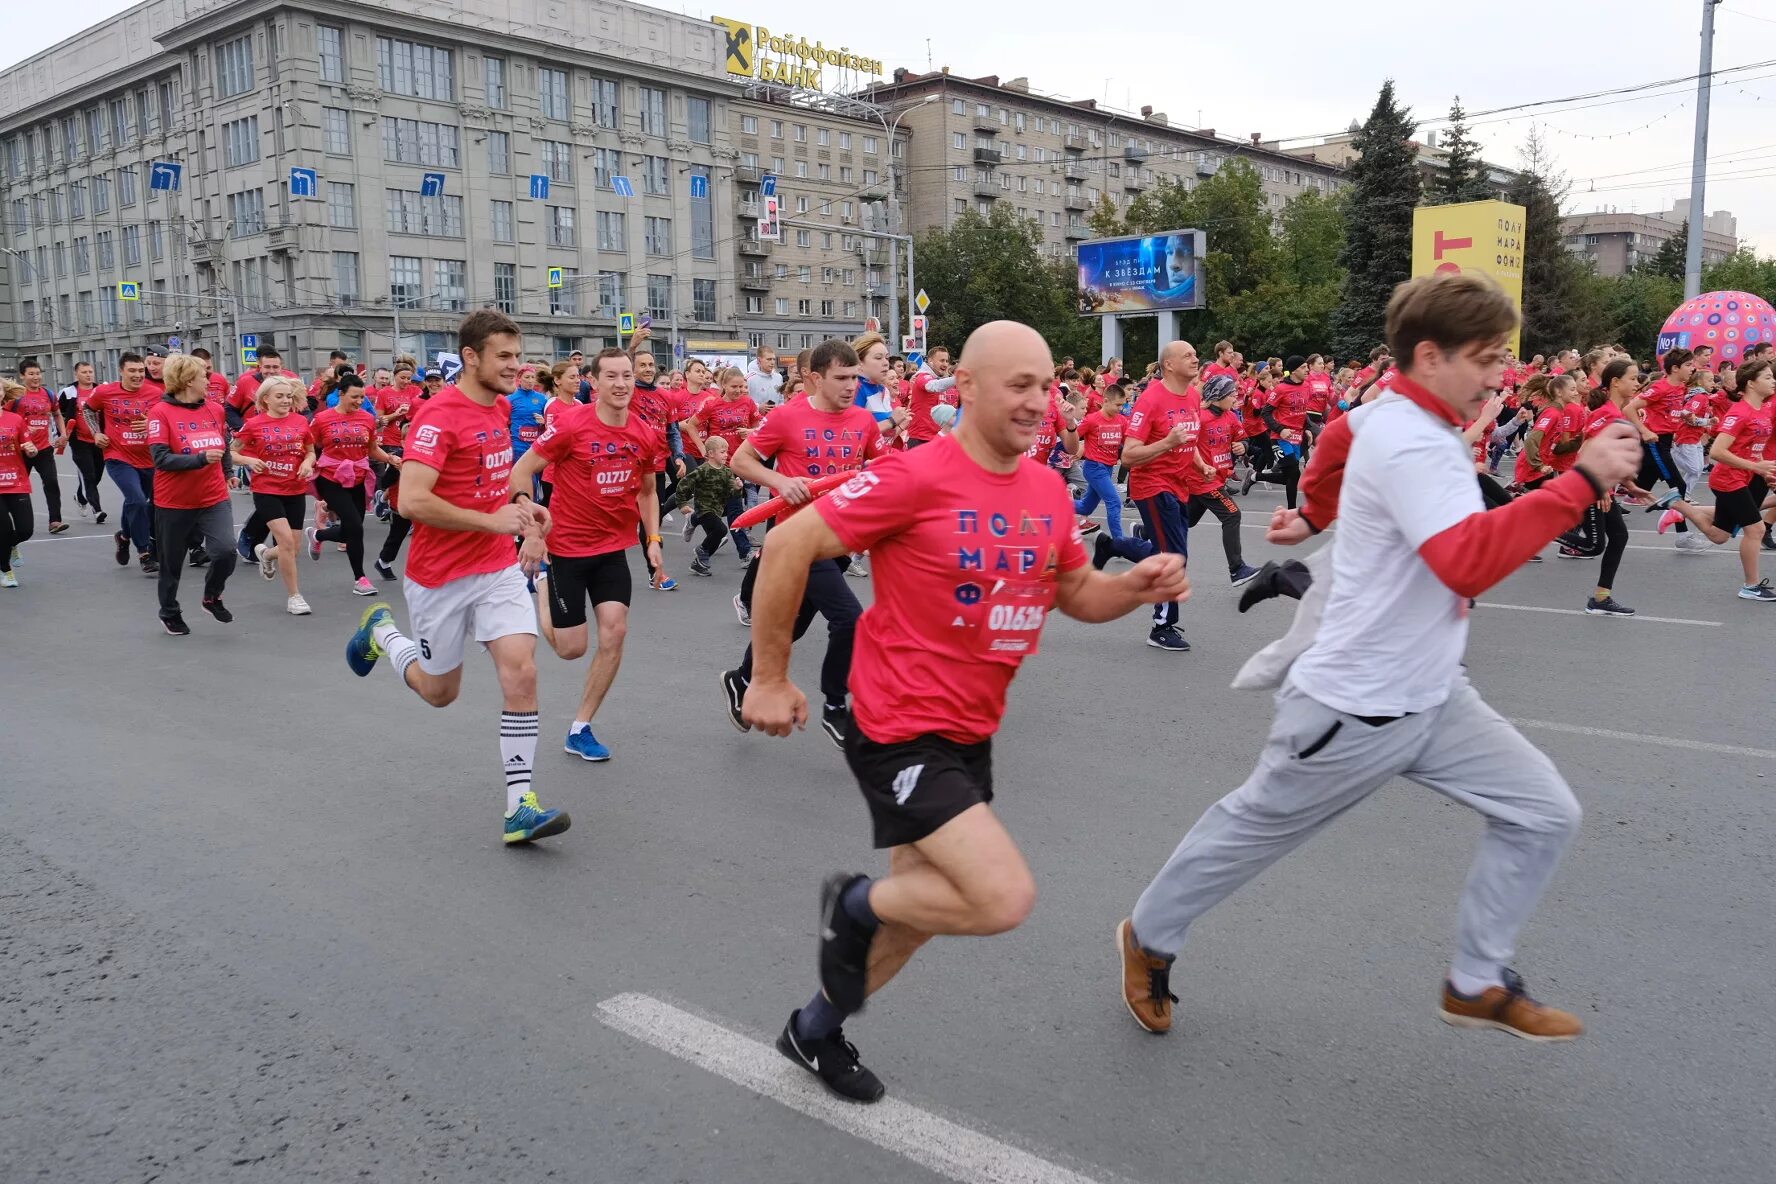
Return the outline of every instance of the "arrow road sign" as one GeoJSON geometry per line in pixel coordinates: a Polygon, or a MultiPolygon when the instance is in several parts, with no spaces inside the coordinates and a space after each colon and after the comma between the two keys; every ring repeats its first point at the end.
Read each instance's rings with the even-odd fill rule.
{"type": "Polygon", "coordinates": [[[550,178],[545,174],[531,174],[530,179],[530,198],[538,200],[548,200],[550,193],[550,178]]]}
{"type": "Polygon", "coordinates": [[[709,178],[702,174],[693,174],[690,179],[690,196],[694,199],[706,199],[709,195],[709,178]]]}
{"type": "Polygon", "coordinates": [[[257,347],[257,338],[256,334],[243,334],[240,338],[240,344],[243,349],[252,349],[256,351],[257,347]]]}
{"type": "Polygon", "coordinates": [[[627,198],[635,197],[631,180],[626,176],[619,175],[612,178],[612,188],[620,196],[627,198]]]}
{"type": "Polygon", "coordinates": [[[422,175],[422,186],[421,193],[423,197],[438,197],[443,195],[445,182],[445,174],[438,172],[427,172],[422,175]]]}
{"type": "Polygon", "coordinates": [[[771,196],[776,193],[777,183],[777,175],[770,173],[766,173],[761,177],[760,186],[760,192],[762,196],[771,196]]]}
{"type": "Polygon", "coordinates": [[[313,198],[318,196],[318,171],[312,168],[292,167],[290,171],[289,187],[291,198],[313,198]]]}
{"type": "Polygon", "coordinates": [[[150,167],[150,186],[152,190],[162,190],[175,191],[180,189],[183,165],[173,162],[154,161],[150,167]]]}

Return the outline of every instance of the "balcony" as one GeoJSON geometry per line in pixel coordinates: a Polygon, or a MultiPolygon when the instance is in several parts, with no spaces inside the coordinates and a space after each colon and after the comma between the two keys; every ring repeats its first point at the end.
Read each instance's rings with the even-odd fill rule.
{"type": "Polygon", "coordinates": [[[1074,152],[1086,152],[1089,146],[1087,138],[1083,136],[1071,135],[1065,137],[1064,146],[1067,151],[1074,152]]]}
{"type": "Polygon", "coordinates": [[[1083,192],[1073,191],[1065,195],[1062,203],[1064,208],[1070,211],[1081,212],[1088,210],[1091,204],[1083,192]]]}
{"type": "Polygon", "coordinates": [[[1002,155],[998,150],[984,147],[976,147],[973,151],[973,159],[976,164],[990,166],[998,166],[1002,161],[1002,155]]]}
{"type": "Polygon", "coordinates": [[[1068,160],[1062,168],[1061,172],[1067,181],[1074,183],[1082,182],[1088,179],[1088,171],[1081,159],[1074,158],[1068,160]]]}
{"type": "Polygon", "coordinates": [[[757,200],[742,200],[737,203],[737,215],[745,218],[759,218],[761,213],[761,203],[757,200]]]}
{"type": "Polygon", "coordinates": [[[1139,192],[1149,187],[1150,182],[1141,175],[1139,171],[1131,168],[1126,174],[1123,180],[1123,185],[1126,190],[1139,192]]]}
{"type": "Polygon", "coordinates": [[[1005,191],[997,180],[976,180],[973,185],[973,192],[976,197],[995,199],[1005,196],[1005,191]]]}
{"type": "Polygon", "coordinates": [[[1064,232],[1064,237],[1069,240],[1084,240],[1093,237],[1093,232],[1089,226],[1079,223],[1069,223],[1064,232]]]}
{"type": "Polygon", "coordinates": [[[765,174],[765,170],[757,166],[747,166],[743,165],[736,168],[736,180],[741,183],[758,184],[765,174]]]}
{"type": "Polygon", "coordinates": [[[193,264],[201,266],[213,266],[217,259],[217,255],[209,239],[199,239],[190,243],[191,260],[193,264]]]}
{"type": "Polygon", "coordinates": [[[299,228],[294,225],[281,225],[268,228],[267,232],[269,253],[290,253],[299,249],[299,228]]]}
{"type": "Polygon", "coordinates": [[[743,274],[738,281],[739,288],[748,291],[765,292],[771,289],[771,281],[770,277],[762,273],[757,274],[743,274]]]}
{"type": "Polygon", "coordinates": [[[1147,160],[1150,154],[1148,149],[1129,144],[1124,150],[1124,160],[1131,162],[1141,162],[1147,160]]]}
{"type": "Polygon", "coordinates": [[[972,127],[978,133],[996,135],[1002,126],[991,116],[976,115],[972,121],[972,127]]]}
{"type": "Polygon", "coordinates": [[[739,253],[744,256],[755,257],[765,257],[769,255],[770,245],[765,242],[747,239],[742,239],[739,244],[739,253]]]}

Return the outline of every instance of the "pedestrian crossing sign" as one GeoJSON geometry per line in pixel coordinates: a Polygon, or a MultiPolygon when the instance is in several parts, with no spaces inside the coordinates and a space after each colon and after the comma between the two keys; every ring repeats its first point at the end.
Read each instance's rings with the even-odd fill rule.
{"type": "Polygon", "coordinates": [[[240,350],[241,362],[243,366],[252,366],[257,364],[258,356],[257,346],[242,346],[240,350]]]}
{"type": "Polygon", "coordinates": [[[128,301],[140,301],[140,285],[138,281],[120,281],[117,290],[118,299],[128,301]]]}
{"type": "Polygon", "coordinates": [[[635,321],[634,314],[630,312],[623,312],[619,314],[618,324],[619,334],[625,336],[632,335],[635,331],[635,321]]]}
{"type": "Polygon", "coordinates": [[[547,269],[547,286],[552,289],[564,287],[564,269],[559,266],[552,266],[547,269]]]}

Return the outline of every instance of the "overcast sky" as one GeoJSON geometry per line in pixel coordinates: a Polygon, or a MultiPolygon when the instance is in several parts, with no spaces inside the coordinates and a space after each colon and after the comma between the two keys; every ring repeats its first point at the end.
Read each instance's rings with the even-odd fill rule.
{"type": "MultiPolygon", "coordinates": [[[[1456,94],[1471,112],[1676,78],[1697,72],[1700,0],[1501,0],[1428,15],[1430,7],[1379,0],[1263,0],[1235,6],[1141,5],[1138,21],[1123,18],[1131,9],[1028,0],[1014,6],[913,0],[856,8],[812,0],[718,0],[719,7],[675,6],[699,19],[715,13],[756,23],[916,70],[945,66],[965,75],[1028,76],[1034,89],[1133,110],[1149,103],[1178,123],[1273,139],[1337,131],[1368,113],[1383,78],[1392,76],[1403,100],[1423,119],[1442,118],[1456,94]]],[[[1493,117],[1474,129],[1492,161],[1513,166],[1532,122],[1540,125],[1573,187],[1568,212],[1608,207],[1657,212],[1688,193],[1695,106],[1693,82],[1628,96],[1493,117]]],[[[1776,64],[1723,77],[1713,90],[1707,208],[1736,214],[1740,236],[1766,254],[1776,247],[1776,64]]],[[[64,0],[40,6],[21,2],[10,5],[0,59],[10,65],[130,5],[120,0],[64,0]]],[[[1776,59],[1776,0],[1726,0],[1716,11],[1715,69],[1776,59]]]]}

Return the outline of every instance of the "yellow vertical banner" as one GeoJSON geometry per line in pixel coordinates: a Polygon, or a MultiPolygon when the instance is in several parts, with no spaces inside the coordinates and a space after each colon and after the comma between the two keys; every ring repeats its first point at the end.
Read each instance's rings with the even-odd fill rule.
{"type": "MultiPolygon", "coordinates": [[[[1491,200],[1450,205],[1421,207],[1414,210],[1412,273],[1413,278],[1447,272],[1484,272],[1498,281],[1521,311],[1526,210],[1519,205],[1491,200]]],[[[1520,336],[1514,333],[1510,345],[1515,354],[1520,348],[1520,336]]]]}

